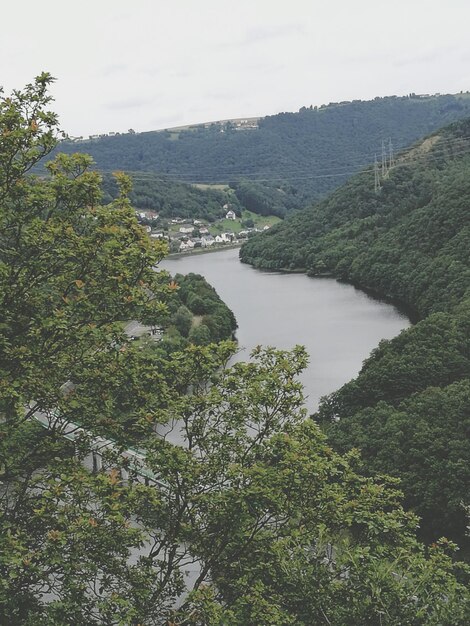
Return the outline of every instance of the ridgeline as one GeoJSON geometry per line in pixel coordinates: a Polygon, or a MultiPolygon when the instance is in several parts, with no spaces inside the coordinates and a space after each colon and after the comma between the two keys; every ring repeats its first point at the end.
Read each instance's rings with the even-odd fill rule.
{"type": "Polygon", "coordinates": [[[195,183],[232,183],[235,187],[243,183],[242,196],[251,198],[251,205],[246,207],[257,212],[268,206],[275,207],[277,215],[282,215],[324,197],[374,158],[374,153],[381,153],[383,140],[388,154],[389,137],[396,150],[447,124],[470,115],[470,98],[468,93],[453,95],[417,96],[376,98],[371,101],[357,101],[302,108],[296,113],[286,113],[260,118],[252,124],[237,124],[229,121],[161,131],[119,134],[86,140],[61,142],[59,150],[68,153],[79,151],[92,155],[100,171],[123,170],[130,172],[150,172],[164,174],[173,180],[195,183]]]}

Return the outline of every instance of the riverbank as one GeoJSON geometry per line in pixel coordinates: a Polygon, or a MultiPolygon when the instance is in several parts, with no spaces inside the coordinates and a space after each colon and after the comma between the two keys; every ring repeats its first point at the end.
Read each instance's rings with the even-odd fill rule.
{"type": "Polygon", "coordinates": [[[417,310],[407,303],[390,295],[382,293],[376,290],[372,289],[357,282],[340,277],[331,272],[325,272],[313,274],[303,267],[291,269],[287,268],[279,268],[273,269],[256,267],[256,265],[240,260],[240,262],[260,272],[273,273],[273,272],[290,275],[304,275],[310,278],[321,279],[332,279],[343,284],[350,285],[366,294],[373,299],[391,305],[410,320],[411,324],[414,325],[422,319],[417,310]]]}
{"type": "Polygon", "coordinates": [[[224,244],[223,246],[219,246],[215,247],[215,245],[210,247],[200,248],[193,249],[182,252],[172,253],[168,254],[166,258],[171,259],[183,258],[188,256],[205,254],[218,252],[222,252],[227,250],[240,248],[242,244],[241,242],[230,244],[224,244]]]}
{"type": "Polygon", "coordinates": [[[289,349],[298,344],[305,345],[311,357],[309,366],[301,377],[307,398],[306,405],[309,412],[317,411],[320,397],[336,390],[358,374],[364,360],[382,339],[391,339],[410,324],[409,319],[394,307],[380,299],[373,298],[349,284],[339,283],[336,279],[324,277],[311,277],[299,272],[260,271],[239,261],[237,249],[223,248],[214,258],[204,254],[193,256],[181,254],[163,260],[159,266],[173,274],[197,273],[204,276],[234,313],[238,323],[237,337],[240,349],[234,360],[248,360],[251,351],[260,345],[289,349]]]}

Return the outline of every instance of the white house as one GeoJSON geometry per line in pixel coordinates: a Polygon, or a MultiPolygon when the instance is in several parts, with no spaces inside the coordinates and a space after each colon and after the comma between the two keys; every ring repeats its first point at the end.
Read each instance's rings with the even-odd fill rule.
{"type": "Polygon", "coordinates": [[[188,239],[185,243],[185,241],[181,241],[179,249],[181,251],[190,250],[188,249],[193,249],[195,244],[194,243],[192,240],[188,239]]]}
{"type": "Polygon", "coordinates": [[[179,232],[185,234],[189,234],[193,232],[194,231],[194,227],[192,226],[184,226],[179,228],[179,232]]]}
{"type": "Polygon", "coordinates": [[[234,211],[233,210],[229,210],[226,214],[226,219],[234,220],[236,219],[236,215],[234,211]]]}
{"type": "Polygon", "coordinates": [[[202,237],[201,236],[201,241],[202,247],[208,247],[212,246],[215,242],[216,241],[214,237],[211,235],[209,234],[202,237]]]}
{"type": "Polygon", "coordinates": [[[232,233],[221,233],[220,235],[216,235],[215,240],[216,243],[231,243],[235,237],[236,236],[232,233]]]}

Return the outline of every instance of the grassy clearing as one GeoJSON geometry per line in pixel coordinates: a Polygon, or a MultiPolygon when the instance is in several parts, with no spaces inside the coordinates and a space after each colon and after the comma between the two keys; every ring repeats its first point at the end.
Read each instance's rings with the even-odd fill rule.
{"type": "Polygon", "coordinates": [[[242,222],[251,219],[254,224],[254,228],[263,229],[266,225],[270,227],[282,220],[275,216],[261,216],[246,210],[242,212],[242,217],[235,220],[223,219],[217,221],[216,223],[212,224],[208,227],[212,235],[219,234],[223,232],[232,232],[237,234],[242,230],[247,230],[246,226],[242,225],[242,222]]]}
{"type": "Polygon", "coordinates": [[[255,223],[255,227],[260,228],[264,227],[266,225],[271,226],[281,221],[282,221],[279,217],[271,215],[267,216],[262,216],[254,213],[244,209],[242,216],[242,220],[252,219],[255,223]]]}
{"type": "Polygon", "coordinates": [[[208,226],[210,233],[214,235],[219,234],[223,232],[229,232],[238,233],[242,228],[241,224],[239,219],[233,220],[225,219],[221,219],[215,223],[208,226]]]}

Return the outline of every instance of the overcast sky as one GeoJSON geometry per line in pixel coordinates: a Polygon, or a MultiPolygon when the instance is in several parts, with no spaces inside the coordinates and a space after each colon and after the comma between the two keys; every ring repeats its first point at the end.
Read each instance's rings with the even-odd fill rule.
{"type": "Polygon", "coordinates": [[[53,93],[63,129],[73,136],[113,131],[142,131],[226,118],[260,116],[335,101],[408,93],[452,93],[470,90],[470,0],[159,0],[81,0],[75,3],[64,0],[22,0],[3,3],[0,42],[0,83],[6,91],[23,86],[44,69],[58,78],[53,93]]]}

